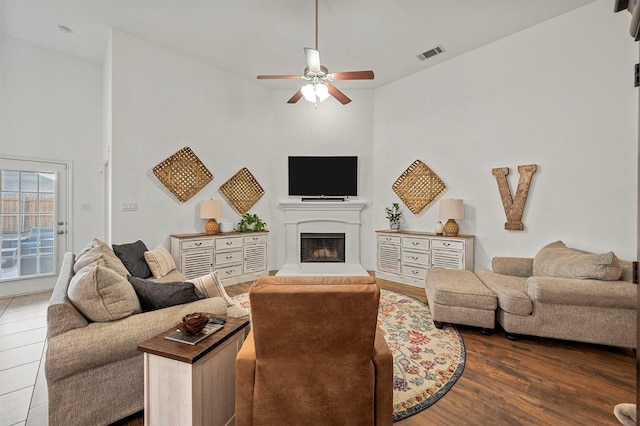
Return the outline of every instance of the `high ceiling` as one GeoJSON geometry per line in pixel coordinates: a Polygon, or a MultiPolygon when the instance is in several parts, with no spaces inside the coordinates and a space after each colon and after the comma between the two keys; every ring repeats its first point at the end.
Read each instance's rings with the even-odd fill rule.
{"type": "MultiPolygon", "coordinates": [[[[314,0],[4,0],[0,0],[2,26],[5,36],[24,40],[66,53],[98,61],[103,60],[110,27],[114,28],[205,62],[217,68],[272,88],[292,88],[300,84],[295,81],[255,80],[256,74],[301,74],[305,65],[303,48],[315,46],[314,0]],[[62,24],[73,31],[65,34],[57,28],[62,24]]],[[[590,3],[597,0],[319,0],[319,48],[322,62],[330,71],[375,70],[375,81],[340,81],[340,87],[373,88],[397,80],[590,3]],[[439,45],[445,49],[443,54],[421,61],[416,56],[439,45]]]]}

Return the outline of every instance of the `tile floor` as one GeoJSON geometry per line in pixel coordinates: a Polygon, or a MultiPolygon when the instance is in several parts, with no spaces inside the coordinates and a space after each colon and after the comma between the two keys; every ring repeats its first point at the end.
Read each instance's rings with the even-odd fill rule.
{"type": "Polygon", "coordinates": [[[44,358],[46,339],[46,308],[52,292],[45,292],[34,294],[0,299],[0,426],[18,425],[35,426],[47,425],[48,398],[44,370],[44,358]]]}

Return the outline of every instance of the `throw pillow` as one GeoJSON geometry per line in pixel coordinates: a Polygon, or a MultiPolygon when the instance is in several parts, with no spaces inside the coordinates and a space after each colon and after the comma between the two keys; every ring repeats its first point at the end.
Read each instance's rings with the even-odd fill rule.
{"type": "Polygon", "coordinates": [[[105,266],[105,261],[102,259],[79,270],[72,278],[67,291],[67,295],[76,308],[89,320],[99,322],[106,322],[121,319],[141,312],[141,307],[135,292],[127,279],[105,266]]]}
{"type": "Polygon", "coordinates": [[[144,257],[152,273],[154,278],[160,278],[166,275],[171,271],[176,269],[176,265],[174,259],[164,246],[160,245],[153,250],[144,253],[144,257]]]}
{"type": "Polygon", "coordinates": [[[128,279],[136,293],[140,302],[143,312],[151,311],[167,307],[196,301],[204,298],[204,295],[197,290],[193,283],[183,282],[179,282],[157,283],[136,277],[129,276],[128,279]]]}
{"type": "Polygon", "coordinates": [[[216,272],[210,273],[194,279],[188,280],[186,281],[193,283],[199,291],[203,293],[207,298],[218,297],[223,297],[228,306],[234,305],[234,301],[230,298],[221,284],[216,272]]]}
{"type": "Polygon", "coordinates": [[[73,269],[76,273],[87,265],[95,263],[100,260],[104,260],[104,266],[111,269],[123,277],[129,276],[129,272],[120,259],[115,254],[111,248],[105,243],[97,239],[93,239],[95,240],[82,250],[80,255],[76,256],[73,269]]]}
{"type": "Polygon", "coordinates": [[[586,279],[611,280],[619,280],[622,270],[618,259],[613,252],[598,254],[585,253],[574,249],[569,248],[561,241],[557,241],[542,248],[536,255],[533,262],[533,276],[541,276],[586,279]]]}
{"type": "Polygon", "coordinates": [[[122,262],[133,277],[148,278],[152,276],[152,273],[145,259],[145,253],[148,249],[142,240],[137,240],[136,242],[127,244],[121,244],[119,245],[113,244],[112,247],[115,254],[122,262]]]}

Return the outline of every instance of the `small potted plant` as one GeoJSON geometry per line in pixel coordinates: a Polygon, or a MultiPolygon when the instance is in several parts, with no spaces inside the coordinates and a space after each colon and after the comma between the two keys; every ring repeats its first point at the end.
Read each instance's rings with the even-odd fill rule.
{"type": "Polygon", "coordinates": [[[266,225],[258,216],[257,214],[253,214],[245,213],[235,229],[236,232],[258,232],[267,230],[266,225]]]}
{"type": "Polygon", "coordinates": [[[400,228],[400,219],[402,215],[400,208],[398,203],[393,203],[391,207],[385,207],[386,216],[389,221],[391,231],[398,231],[400,228]]]}

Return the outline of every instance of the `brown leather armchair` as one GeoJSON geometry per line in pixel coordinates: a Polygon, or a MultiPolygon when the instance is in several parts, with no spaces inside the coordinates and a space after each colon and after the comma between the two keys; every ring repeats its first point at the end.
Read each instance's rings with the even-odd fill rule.
{"type": "Polygon", "coordinates": [[[392,355],[377,325],[377,316],[380,291],[373,277],[260,277],[250,289],[252,329],[236,358],[236,426],[259,425],[391,425],[393,408],[393,374],[392,355]]]}

